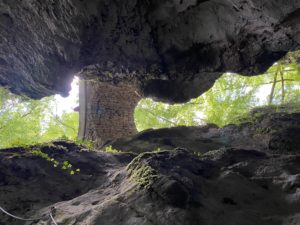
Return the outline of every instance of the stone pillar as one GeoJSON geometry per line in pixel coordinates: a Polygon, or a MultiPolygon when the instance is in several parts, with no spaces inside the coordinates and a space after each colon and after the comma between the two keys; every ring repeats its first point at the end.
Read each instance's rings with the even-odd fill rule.
{"type": "Polygon", "coordinates": [[[135,87],[127,84],[123,84],[113,85],[97,81],[88,81],[80,80],[80,92],[79,96],[80,102],[80,113],[79,138],[86,140],[91,140],[95,142],[97,146],[101,146],[107,142],[107,141],[137,133],[136,127],[134,121],[134,109],[141,98],[136,91],[135,87]]]}

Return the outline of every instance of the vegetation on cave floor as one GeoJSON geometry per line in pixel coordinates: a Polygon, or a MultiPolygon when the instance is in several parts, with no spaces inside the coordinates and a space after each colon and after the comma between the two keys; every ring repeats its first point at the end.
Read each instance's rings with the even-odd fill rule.
{"type": "Polygon", "coordinates": [[[50,164],[54,168],[59,169],[60,171],[70,175],[75,175],[80,173],[81,169],[73,165],[73,161],[72,156],[69,155],[68,152],[79,152],[86,147],[78,143],[74,143],[73,141],[63,140],[56,140],[56,141],[34,144],[36,145],[21,146],[0,150],[0,154],[4,154],[7,159],[25,158],[29,158],[33,159],[36,158],[42,160],[46,163],[50,164]]]}
{"type": "Polygon", "coordinates": [[[135,110],[135,122],[139,131],[145,130],[151,128],[159,128],[179,126],[194,126],[212,123],[222,127],[228,124],[239,123],[243,118],[249,117],[249,113],[254,107],[268,106],[272,106],[280,110],[280,105],[288,105],[296,111],[300,109],[300,50],[289,54],[283,59],[274,64],[267,72],[261,75],[249,77],[235,74],[227,73],[217,80],[213,87],[201,96],[197,98],[193,99],[189,102],[184,104],[176,104],[172,105],[156,102],[150,99],[142,99],[135,110]]]}

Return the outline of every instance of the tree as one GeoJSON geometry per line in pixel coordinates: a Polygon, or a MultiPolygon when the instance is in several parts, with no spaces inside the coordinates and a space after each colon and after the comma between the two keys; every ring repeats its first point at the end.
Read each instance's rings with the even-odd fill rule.
{"type": "Polygon", "coordinates": [[[138,130],[142,130],[150,128],[154,128],[169,127],[183,125],[187,126],[208,123],[213,123],[219,126],[223,126],[230,123],[236,123],[240,117],[250,111],[254,107],[267,104],[271,105],[276,104],[282,104],[290,102],[299,103],[300,95],[300,51],[296,52],[290,53],[283,59],[274,64],[266,73],[258,76],[250,77],[227,73],[217,80],[212,88],[201,96],[187,103],[171,105],[155,102],[150,99],[142,99],[135,111],[135,119],[138,130]]]}
{"type": "Polygon", "coordinates": [[[55,114],[53,105],[55,101],[54,97],[50,97],[39,100],[33,100],[23,96],[18,96],[11,93],[6,88],[0,88],[0,148],[5,148],[17,146],[34,144],[44,142],[63,137],[66,137],[70,139],[75,139],[77,135],[78,123],[78,113],[64,113],[60,115],[55,114]]]}

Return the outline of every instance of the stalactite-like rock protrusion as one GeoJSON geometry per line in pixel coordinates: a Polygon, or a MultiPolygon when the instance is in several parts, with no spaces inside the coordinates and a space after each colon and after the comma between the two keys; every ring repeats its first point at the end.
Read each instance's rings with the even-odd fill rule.
{"type": "Polygon", "coordinates": [[[213,0],[133,0],[119,1],[95,0],[91,1],[63,0],[42,1],[38,0],[24,1],[15,1],[1,0],[0,5],[0,85],[8,86],[14,93],[24,93],[33,98],[39,98],[56,93],[67,94],[70,80],[75,73],[95,68],[99,71],[93,75],[104,82],[115,80],[138,83],[144,95],[170,102],[183,102],[198,96],[212,86],[215,80],[224,72],[235,72],[246,75],[255,75],[266,71],[269,66],[289,52],[300,48],[300,0],[237,0],[233,1],[213,0]]]}
{"type": "Polygon", "coordinates": [[[138,102],[141,98],[134,87],[134,86],[124,84],[112,85],[94,80],[88,80],[86,81],[80,80],[80,115],[79,138],[82,139],[94,141],[96,145],[100,146],[111,140],[134,134],[137,132],[134,121],[134,110],[138,102]]]}

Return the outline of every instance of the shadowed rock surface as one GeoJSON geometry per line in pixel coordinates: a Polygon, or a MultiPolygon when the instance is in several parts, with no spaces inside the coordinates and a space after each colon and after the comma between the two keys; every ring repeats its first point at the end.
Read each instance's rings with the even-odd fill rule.
{"type": "MultiPolygon", "coordinates": [[[[59,224],[70,225],[112,225],[151,225],[155,224],[174,225],[233,225],[298,225],[300,221],[300,159],[298,137],[289,133],[300,128],[298,121],[299,113],[279,113],[263,111],[263,114],[259,113],[252,122],[229,126],[220,129],[231,140],[227,146],[220,143],[219,149],[200,154],[194,149],[202,149],[203,143],[196,141],[191,149],[176,148],[168,151],[151,152],[138,154],[122,153],[89,152],[81,146],[61,141],[52,143],[51,145],[35,146],[25,149],[9,149],[0,151],[0,197],[2,206],[11,212],[20,215],[37,217],[48,212],[52,206],[56,207],[55,218],[59,224]],[[29,152],[38,149],[60,162],[67,161],[72,164],[72,168],[80,168],[80,172],[70,176],[69,170],[63,170],[59,167],[53,168],[53,161],[48,161],[29,152]],[[259,127],[271,129],[265,133],[261,133],[254,140],[254,130],[259,127]],[[255,140],[268,141],[269,145],[278,147],[266,148],[255,140]],[[280,137],[274,146],[272,141],[273,133],[280,137]],[[251,137],[253,145],[249,145],[251,137]]],[[[198,128],[197,132],[199,139],[204,137],[214,143],[218,138],[215,126],[211,126],[198,128]]],[[[20,225],[49,224],[51,220],[24,223],[13,220],[1,213],[0,224],[20,225]]],[[[180,128],[155,130],[143,140],[155,141],[155,133],[160,135],[167,134],[181,136],[180,128]]],[[[186,137],[187,144],[197,136],[194,128],[190,128],[192,136],[186,137]]],[[[181,143],[184,143],[185,137],[181,137],[181,143]]],[[[137,144],[133,138],[132,145],[137,144]]]]}
{"type": "MultiPolygon", "coordinates": [[[[33,213],[43,207],[59,202],[69,200],[82,195],[94,188],[109,185],[110,181],[113,177],[114,172],[124,168],[133,158],[133,154],[120,154],[116,155],[100,152],[90,152],[82,146],[63,141],[55,142],[39,146],[34,146],[26,148],[15,148],[0,151],[0,197],[1,207],[20,215],[29,212],[33,213]],[[41,151],[59,162],[58,166],[54,168],[54,162],[41,157],[41,155],[33,154],[32,151],[41,151]],[[62,169],[65,161],[69,161],[66,169],[62,169]],[[74,169],[75,175],[69,174],[74,169]],[[80,173],[76,172],[76,169],[80,169],[80,173]],[[73,167],[68,167],[69,163],[73,167]]],[[[24,222],[14,220],[1,214],[0,221],[0,225],[17,224],[24,224],[24,222]]]]}
{"type": "Polygon", "coordinates": [[[300,44],[299,24],[300,4],[299,0],[254,0],[248,1],[234,0],[152,0],[148,1],[140,0],[114,1],[100,0],[86,1],[72,0],[50,1],[16,1],[0,0],[0,84],[8,87],[15,93],[24,93],[33,98],[39,98],[57,93],[67,94],[72,76],[76,73],[87,79],[100,79],[101,81],[114,83],[120,81],[138,84],[143,95],[170,102],[183,102],[208,90],[222,73],[229,71],[247,75],[260,74],[288,52],[298,49],[300,44]]]}
{"type": "Polygon", "coordinates": [[[132,152],[141,153],[146,151],[151,152],[160,149],[170,150],[178,147],[185,148],[192,152],[196,152],[201,154],[224,147],[243,149],[279,152],[284,151],[289,152],[298,151],[300,144],[300,113],[292,107],[284,106],[281,109],[269,107],[255,109],[249,114],[248,118],[243,118],[238,125],[231,124],[220,128],[217,125],[211,124],[203,126],[166,128],[155,130],[146,130],[136,135],[115,140],[108,144],[114,148],[126,152],[132,152]]]}
{"type": "MultiPolygon", "coordinates": [[[[45,145],[0,150],[0,205],[12,213],[24,217],[39,217],[48,212],[52,206],[56,207],[55,220],[62,225],[226,225],[300,225],[300,161],[299,148],[300,114],[295,112],[270,112],[255,112],[247,122],[222,128],[211,125],[203,127],[182,127],[149,131],[112,142],[112,146],[125,152],[113,153],[86,150],[83,146],[61,141],[45,145]]],[[[244,75],[255,75],[263,72],[286,53],[300,48],[300,0],[294,0],[147,0],[75,0],[23,1],[0,0],[0,86],[6,86],[15,93],[27,95],[32,98],[39,98],[57,93],[67,95],[72,77],[76,73],[84,79],[91,81],[132,86],[139,97],[148,96],[168,102],[183,102],[208,90],[223,72],[237,72],[244,75]]],[[[23,223],[0,213],[0,225],[48,225],[52,222],[48,219],[23,223]]]]}

